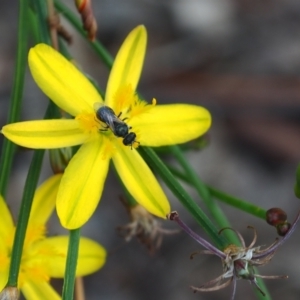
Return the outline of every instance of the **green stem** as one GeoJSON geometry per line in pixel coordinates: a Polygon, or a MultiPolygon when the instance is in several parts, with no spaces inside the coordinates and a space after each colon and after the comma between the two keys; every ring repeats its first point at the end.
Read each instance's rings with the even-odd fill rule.
{"type": "MultiPolygon", "coordinates": [[[[38,181],[43,159],[44,154],[45,150],[35,150],[25,183],[23,195],[15,234],[13,247],[11,257],[11,261],[7,286],[17,286],[19,272],[22,255],[22,251],[23,247],[30,214],[32,203],[35,191],[38,181]]],[[[51,102],[48,106],[45,116],[45,119],[49,119],[52,113],[53,109],[53,105],[51,102]]]]}
{"type": "Polygon", "coordinates": [[[49,45],[51,45],[51,41],[49,31],[48,16],[48,12],[47,1],[45,0],[33,0],[34,7],[37,19],[36,25],[37,23],[38,25],[38,41],[41,43],[45,43],[49,45]]]}
{"type": "Polygon", "coordinates": [[[193,200],[189,195],[183,188],[168,169],[164,163],[160,159],[152,149],[147,147],[139,147],[140,151],[151,163],[151,167],[162,177],[163,181],[167,184],[169,188],[178,199],[185,207],[208,234],[212,239],[217,247],[224,249],[228,244],[224,238],[218,234],[218,231],[214,225],[197,204],[193,200]]]}
{"type": "Polygon", "coordinates": [[[266,210],[258,206],[252,204],[241,199],[232,196],[214,188],[210,186],[207,186],[207,187],[211,194],[213,196],[219,200],[225,203],[238,209],[253,215],[264,220],[266,219],[266,210]]]}
{"type": "Polygon", "coordinates": [[[39,35],[40,37],[38,22],[38,18],[35,13],[35,11],[33,8],[33,4],[28,7],[30,7],[28,15],[28,17],[27,21],[29,25],[29,39],[31,39],[36,43],[38,40],[39,42],[39,35]]]}
{"type": "MultiPolygon", "coordinates": [[[[28,14],[28,0],[19,0],[19,12],[18,35],[16,62],[15,66],[14,79],[12,88],[12,92],[10,102],[10,106],[8,116],[8,123],[13,123],[19,120],[23,91],[27,59],[27,48],[28,26],[27,20],[28,14]]],[[[0,193],[5,197],[10,173],[14,154],[15,150],[15,145],[10,141],[4,138],[2,149],[2,153],[0,161],[0,193]]]]}
{"type": "Polygon", "coordinates": [[[35,150],[31,164],[28,173],[24,189],[24,191],[17,224],[12,252],[11,259],[8,282],[7,286],[17,286],[19,272],[22,255],[22,251],[23,247],[29,218],[33,199],[34,194],[37,184],[43,160],[44,150],[35,150]]]}
{"type": "MultiPolygon", "coordinates": [[[[54,0],[54,4],[56,9],[67,19],[80,34],[82,36],[87,40],[87,35],[85,31],[83,29],[82,24],[80,20],[74,13],[58,0],[54,0]]],[[[90,45],[94,50],[102,59],[104,63],[107,67],[111,68],[113,63],[113,59],[109,52],[105,49],[99,41],[93,41],[95,42],[88,41],[90,45]]]]}
{"type": "MultiPolygon", "coordinates": [[[[267,211],[262,208],[257,206],[245,201],[245,200],[235,197],[232,196],[212,187],[208,185],[206,185],[206,187],[212,196],[216,198],[218,200],[245,212],[253,215],[264,220],[265,220],[266,212],[267,211]]],[[[189,184],[192,184],[187,176],[180,171],[179,171],[175,168],[171,166],[168,166],[169,170],[173,173],[172,174],[189,184]]]]}
{"type": "MultiPolygon", "coordinates": [[[[169,148],[170,152],[174,155],[181,166],[184,170],[187,177],[191,183],[195,188],[198,194],[202,199],[220,228],[230,227],[230,224],[227,218],[216,202],[212,199],[211,194],[207,187],[199,177],[193,168],[191,167],[186,158],[182,153],[182,150],[177,146],[170,146],[169,148]]],[[[235,233],[227,229],[224,234],[228,240],[237,245],[239,245],[240,241],[235,233]]]]}
{"type": "MultiPolygon", "coordinates": [[[[260,287],[265,294],[265,296],[261,294],[261,293],[258,289],[254,287],[254,290],[256,295],[258,299],[263,300],[272,300],[272,298],[267,288],[263,279],[257,277],[256,279],[259,287],[260,287]]],[[[257,268],[254,269],[257,271],[257,268]]],[[[258,272],[257,273],[258,275],[258,272]]]]}
{"type": "Polygon", "coordinates": [[[62,295],[62,299],[65,300],[73,300],[74,288],[75,285],[76,271],[78,255],[80,239],[80,229],[76,229],[74,230],[70,230],[69,235],[69,242],[67,258],[66,265],[64,282],[62,295]]]}

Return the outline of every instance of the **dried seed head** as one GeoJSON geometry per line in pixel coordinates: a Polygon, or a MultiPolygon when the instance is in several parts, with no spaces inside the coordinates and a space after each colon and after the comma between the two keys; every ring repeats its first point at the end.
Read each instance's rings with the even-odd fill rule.
{"type": "MultiPolygon", "coordinates": [[[[270,262],[278,248],[280,246],[289,238],[295,229],[300,217],[300,212],[298,212],[297,216],[292,224],[286,223],[286,214],[280,209],[275,208],[270,210],[267,219],[272,225],[277,224],[278,229],[283,236],[283,239],[277,239],[268,247],[262,250],[260,246],[255,246],[257,235],[256,230],[250,226],[247,227],[254,230],[254,237],[249,246],[246,246],[245,242],[240,233],[230,228],[225,228],[219,231],[221,232],[228,229],[233,230],[237,235],[242,246],[239,246],[232,244],[228,246],[222,251],[218,249],[193,231],[181,220],[177,212],[172,212],[166,217],[169,219],[174,221],[190,236],[206,249],[198,252],[204,254],[215,255],[221,258],[223,269],[223,273],[218,277],[203,284],[199,287],[191,286],[191,289],[195,292],[209,292],[222,289],[233,283],[233,288],[231,300],[233,300],[235,296],[236,286],[237,279],[243,279],[248,280],[251,284],[255,285],[259,292],[263,295],[265,294],[258,284],[257,278],[274,279],[283,279],[288,277],[284,275],[271,275],[260,275],[256,273],[255,267],[263,266],[270,262]]],[[[193,253],[191,257],[192,260],[197,253],[193,253]]]]}

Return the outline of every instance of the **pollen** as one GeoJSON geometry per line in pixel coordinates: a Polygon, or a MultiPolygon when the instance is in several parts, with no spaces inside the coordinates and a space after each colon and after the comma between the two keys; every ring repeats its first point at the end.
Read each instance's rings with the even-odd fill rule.
{"type": "Polygon", "coordinates": [[[44,264],[38,264],[30,266],[30,265],[26,263],[22,264],[19,276],[19,280],[18,284],[21,288],[23,284],[29,280],[38,283],[44,281],[48,282],[50,280],[50,276],[48,275],[48,271],[44,264]]]}
{"type": "Polygon", "coordinates": [[[132,147],[136,149],[138,148],[140,144],[139,141],[141,138],[140,132],[139,130],[135,130],[136,138],[135,142],[132,144],[132,147]]]}
{"type": "Polygon", "coordinates": [[[98,122],[94,113],[83,113],[76,116],[76,120],[79,122],[79,126],[81,127],[84,132],[91,134],[96,134],[101,129],[101,125],[99,121],[98,122]]]}
{"type": "Polygon", "coordinates": [[[134,103],[131,108],[130,114],[130,118],[137,116],[140,114],[148,112],[148,111],[156,105],[156,100],[154,97],[153,99],[151,104],[150,104],[144,100],[140,99],[136,94],[136,98],[134,103]]]}
{"type": "Polygon", "coordinates": [[[141,99],[138,94],[135,93],[132,88],[131,85],[121,87],[116,93],[115,96],[115,100],[116,106],[114,110],[117,116],[118,115],[122,112],[122,118],[125,118],[129,120],[133,117],[145,112],[152,108],[152,107],[156,105],[156,99],[154,98],[152,99],[152,103],[150,104],[146,101],[141,99]]]}
{"type": "Polygon", "coordinates": [[[115,99],[114,103],[116,103],[115,112],[117,115],[121,112],[126,114],[127,110],[128,112],[132,106],[135,102],[136,100],[136,96],[133,89],[131,85],[125,85],[127,86],[120,87],[116,93],[115,95],[115,99]]]}
{"type": "Polygon", "coordinates": [[[239,252],[241,248],[233,244],[231,244],[224,249],[224,253],[227,255],[233,255],[239,252]]]}
{"type": "Polygon", "coordinates": [[[45,226],[41,225],[39,226],[29,226],[27,229],[26,235],[24,243],[24,247],[33,243],[33,242],[38,241],[44,239],[46,234],[46,230],[45,226]]]}
{"type": "Polygon", "coordinates": [[[8,256],[6,254],[2,253],[0,253],[0,272],[4,272],[8,267],[10,261],[8,256]]]}
{"type": "Polygon", "coordinates": [[[112,157],[114,153],[117,149],[114,143],[114,139],[115,141],[116,139],[117,138],[112,135],[108,136],[106,136],[103,141],[104,141],[105,145],[105,146],[102,157],[103,160],[106,160],[112,157]]]}

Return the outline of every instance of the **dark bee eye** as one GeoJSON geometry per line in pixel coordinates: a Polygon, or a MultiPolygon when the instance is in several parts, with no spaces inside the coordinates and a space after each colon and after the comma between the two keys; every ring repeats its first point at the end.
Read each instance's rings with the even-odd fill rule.
{"type": "Polygon", "coordinates": [[[124,137],[123,142],[124,145],[126,146],[130,145],[131,146],[131,150],[132,148],[134,143],[140,144],[138,143],[140,142],[136,141],[136,134],[133,132],[130,133],[124,137]]]}
{"type": "Polygon", "coordinates": [[[124,137],[123,142],[124,145],[126,146],[131,145],[135,142],[136,136],[137,135],[133,132],[130,133],[124,137]]]}

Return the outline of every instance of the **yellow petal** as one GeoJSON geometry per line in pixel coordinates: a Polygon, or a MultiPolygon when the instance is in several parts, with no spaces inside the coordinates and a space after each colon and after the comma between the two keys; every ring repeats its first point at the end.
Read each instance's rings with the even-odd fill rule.
{"type": "Polygon", "coordinates": [[[33,281],[26,281],[26,283],[21,287],[21,291],[27,300],[61,300],[61,298],[59,294],[54,290],[50,284],[45,281],[41,281],[37,282],[33,281]]]}
{"type": "MultiPolygon", "coordinates": [[[[0,222],[0,285],[2,285],[3,281],[7,280],[7,276],[5,268],[5,257],[7,257],[7,252],[8,254],[10,250],[9,247],[7,243],[11,239],[11,235],[14,234],[14,224],[11,213],[10,212],[2,196],[0,194],[0,215],[1,213],[0,222]],[[1,258],[2,255],[4,255],[2,259],[1,261],[1,258]]],[[[8,273],[8,268],[7,271],[8,273]]],[[[2,290],[1,288],[0,291],[2,290]]]]}
{"type": "Polygon", "coordinates": [[[139,80],[143,64],[145,54],[147,38],[147,34],[146,30],[144,26],[140,25],[130,32],[118,52],[111,71],[110,74],[107,86],[105,100],[105,104],[109,106],[113,109],[115,109],[115,105],[114,102],[116,93],[120,87],[125,87],[130,85],[133,91],[135,91],[139,80]]]}
{"type": "Polygon", "coordinates": [[[59,148],[81,144],[88,138],[87,134],[80,128],[77,120],[65,119],[60,119],[56,120],[51,120],[29,121],[14,123],[4,126],[1,131],[4,136],[13,142],[19,145],[30,148],[41,149],[59,148]]]}
{"type": "Polygon", "coordinates": [[[130,150],[130,147],[126,147],[119,145],[118,151],[114,154],[112,158],[118,173],[120,177],[127,189],[137,202],[146,208],[151,213],[164,219],[170,211],[170,205],[164,193],[156,179],[146,163],[145,162],[135,149],[130,150]]]}
{"type": "MultiPolygon", "coordinates": [[[[6,268],[2,268],[4,267],[2,265],[0,269],[1,270],[0,275],[0,292],[4,289],[6,285],[8,280],[9,270],[9,263],[8,263],[6,268]]],[[[1,296],[0,298],[1,300],[1,296]]],[[[7,252],[7,249],[6,250],[7,252]]]]}
{"type": "Polygon", "coordinates": [[[31,72],[34,79],[42,91],[62,109],[74,116],[84,111],[89,112],[93,112],[93,103],[98,102],[102,102],[102,98],[94,87],[86,77],[71,63],[58,52],[48,45],[42,44],[38,44],[30,50],[28,59],[31,72]]]}
{"type": "MultiPolygon", "coordinates": [[[[101,268],[104,264],[106,260],[106,250],[99,244],[92,240],[85,238],[80,238],[78,258],[76,273],[77,276],[84,276],[95,272],[101,268]]],[[[48,256],[44,256],[45,262],[49,276],[55,278],[63,278],[65,274],[66,258],[67,257],[68,241],[69,240],[68,236],[58,236],[54,237],[48,238],[38,243],[38,248],[43,249],[50,249],[56,253],[48,256]]]]}
{"type": "Polygon", "coordinates": [[[204,108],[199,106],[183,104],[175,104],[171,105],[157,105],[143,113],[135,116],[129,121],[133,131],[138,133],[138,140],[141,145],[150,146],[158,146],[178,144],[187,142],[200,136],[208,130],[211,124],[211,114],[204,108]]]}
{"type": "Polygon", "coordinates": [[[39,186],[35,193],[30,214],[29,225],[45,225],[53,211],[55,207],[56,201],[56,197],[62,174],[57,174],[49,178],[39,186]]]}
{"type": "Polygon", "coordinates": [[[98,138],[83,145],[82,145],[74,157],[73,157],[65,171],[59,189],[57,199],[57,210],[62,226],[63,226],[69,229],[74,229],[82,226],[90,217],[96,208],[101,196],[103,190],[103,186],[107,175],[110,157],[107,157],[106,144],[103,139],[98,138]]]}
{"type": "Polygon", "coordinates": [[[14,227],[13,220],[10,212],[7,205],[4,200],[2,196],[0,194],[0,210],[1,214],[0,223],[0,243],[1,243],[0,249],[2,248],[1,246],[4,245],[6,245],[6,241],[4,244],[4,242],[7,238],[8,235],[11,234],[14,227]]]}

